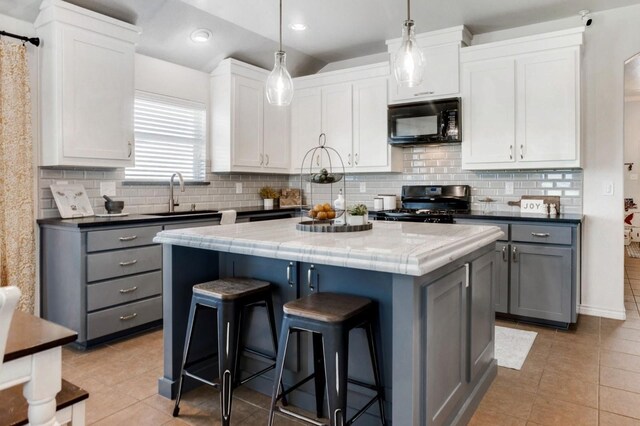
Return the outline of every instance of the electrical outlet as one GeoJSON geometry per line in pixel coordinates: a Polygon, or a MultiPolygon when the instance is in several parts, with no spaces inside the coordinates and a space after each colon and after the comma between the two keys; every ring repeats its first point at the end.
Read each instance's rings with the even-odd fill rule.
{"type": "Polygon", "coordinates": [[[365,193],[366,191],[366,182],[361,182],[360,185],[360,193],[365,193]]]}
{"type": "Polygon", "coordinates": [[[514,182],[505,182],[505,195],[513,195],[514,193],[514,182]]]}
{"type": "Polygon", "coordinates": [[[241,182],[237,182],[236,184],[235,182],[236,194],[242,194],[243,190],[243,186],[241,182]]]}
{"type": "Polygon", "coordinates": [[[115,197],[116,195],[116,183],[113,181],[103,181],[105,182],[100,182],[100,194],[101,196],[106,195],[106,196],[115,197]]]}

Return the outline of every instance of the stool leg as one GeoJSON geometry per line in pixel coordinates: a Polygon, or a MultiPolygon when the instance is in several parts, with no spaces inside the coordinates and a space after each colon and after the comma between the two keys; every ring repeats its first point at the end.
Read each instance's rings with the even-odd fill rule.
{"type": "Polygon", "coordinates": [[[235,379],[234,376],[237,353],[239,332],[238,327],[238,311],[231,306],[218,307],[218,346],[219,372],[221,383],[220,402],[221,418],[223,426],[229,426],[231,413],[233,387],[235,379]]]}
{"type": "Polygon", "coordinates": [[[380,369],[377,357],[376,345],[373,330],[373,326],[370,321],[365,327],[368,343],[370,355],[374,378],[374,382],[377,389],[379,409],[381,422],[383,426],[387,425],[384,409],[384,390],[381,383],[380,369]]]}
{"type": "Polygon", "coordinates": [[[344,426],[347,422],[347,390],[348,368],[348,332],[344,332],[331,330],[325,330],[323,334],[324,357],[325,361],[326,381],[328,399],[330,424],[332,426],[344,426]]]}
{"type": "Polygon", "coordinates": [[[315,391],[316,405],[316,416],[319,418],[323,417],[323,413],[324,403],[323,405],[325,390],[325,375],[323,349],[322,335],[318,333],[312,333],[313,343],[313,354],[315,391]]]}
{"type": "MultiPolygon", "coordinates": [[[[270,294],[264,298],[266,303],[268,319],[270,324],[270,329],[272,337],[273,348],[276,353],[276,357],[277,359],[278,344],[278,340],[276,330],[276,325],[274,311],[273,302],[270,294]]],[[[285,407],[288,405],[287,401],[286,396],[283,395],[282,399],[282,403],[285,407]]],[[[281,379],[280,383],[283,393],[285,389],[284,384],[281,379]]]]}
{"type": "Polygon", "coordinates": [[[179,405],[183,388],[185,366],[187,362],[189,354],[190,347],[190,343],[192,338],[196,316],[198,312],[198,306],[192,298],[188,320],[187,330],[185,340],[185,345],[183,351],[183,357],[180,377],[178,391],[173,412],[173,416],[177,417],[179,413],[179,405]]]}
{"type": "Polygon", "coordinates": [[[268,425],[273,426],[274,415],[277,403],[277,399],[281,386],[284,393],[284,387],[282,387],[282,378],[286,354],[290,332],[289,321],[287,317],[285,316],[282,322],[281,333],[281,338],[279,342],[276,359],[276,364],[274,376],[274,380],[268,425]]]}

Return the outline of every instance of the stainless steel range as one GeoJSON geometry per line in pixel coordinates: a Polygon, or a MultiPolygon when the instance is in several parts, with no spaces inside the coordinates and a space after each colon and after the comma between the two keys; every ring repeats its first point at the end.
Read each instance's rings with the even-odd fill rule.
{"type": "Polygon", "coordinates": [[[393,210],[387,210],[372,212],[371,216],[377,220],[436,223],[454,223],[452,214],[469,213],[470,209],[470,187],[466,185],[425,186],[403,186],[401,198],[402,208],[393,210]]]}

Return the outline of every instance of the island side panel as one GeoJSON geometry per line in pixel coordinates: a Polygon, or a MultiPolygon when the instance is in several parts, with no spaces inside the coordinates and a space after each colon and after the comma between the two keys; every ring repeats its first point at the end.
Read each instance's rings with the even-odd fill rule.
{"type": "MultiPolygon", "coordinates": [[[[159,394],[168,398],[174,398],[177,392],[177,388],[180,372],[189,310],[193,285],[219,278],[219,252],[165,244],[163,244],[163,295],[164,375],[159,379],[158,390],[159,394]]],[[[204,310],[198,318],[198,323],[195,332],[200,338],[194,339],[193,353],[204,353],[207,348],[215,346],[216,338],[216,322],[214,312],[204,310]]]]}

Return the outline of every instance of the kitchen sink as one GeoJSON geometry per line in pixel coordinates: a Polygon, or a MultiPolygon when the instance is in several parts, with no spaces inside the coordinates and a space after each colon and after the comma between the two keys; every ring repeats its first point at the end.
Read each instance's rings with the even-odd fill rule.
{"type": "Polygon", "coordinates": [[[209,214],[218,213],[218,210],[196,210],[194,211],[182,211],[170,212],[150,213],[143,215],[158,216],[168,217],[177,216],[189,216],[209,214]]]}

